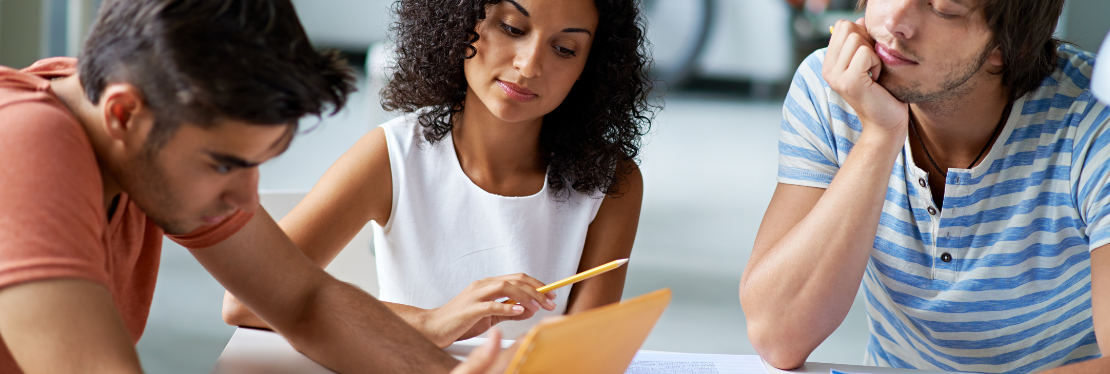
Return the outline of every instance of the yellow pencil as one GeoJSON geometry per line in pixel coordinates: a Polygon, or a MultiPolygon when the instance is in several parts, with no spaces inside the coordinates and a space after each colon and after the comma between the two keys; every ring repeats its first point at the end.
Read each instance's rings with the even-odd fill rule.
{"type": "MultiPolygon", "coordinates": [[[[570,285],[615,269],[627,263],[630,260],[626,258],[613,261],[586,271],[544,286],[537,289],[538,292],[542,293],[546,293],[565,286],[570,285]]],[[[516,301],[510,299],[503,302],[505,304],[516,304],[516,301]]]]}
{"type": "Polygon", "coordinates": [[[829,33],[832,34],[834,33],[834,26],[830,26],[829,29],[829,33]]]}

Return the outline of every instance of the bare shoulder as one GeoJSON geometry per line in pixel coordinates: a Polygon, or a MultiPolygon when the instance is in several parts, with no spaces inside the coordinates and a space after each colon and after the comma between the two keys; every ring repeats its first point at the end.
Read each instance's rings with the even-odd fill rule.
{"type": "Polygon", "coordinates": [[[335,225],[346,226],[350,225],[355,232],[369,220],[383,222],[388,218],[392,205],[392,179],[388,148],[384,129],[380,127],[367,133],[359,140],[333,164],[313,188],[302,203],[283,221],[282,226],[286,228],[286,220],[294,217],[305,224],[312,222],[330,222],[335,225]]]}
{"type": "Polygon", "coordinates": [[[628,200],[634,200],[638,201],[642,199],[644,184],[642,174],[637,164],[631,160],[620,162],[615,170],[616,184],[612,192],[607,195],[606,200],[617,200],[628,197],[628,200]]]}
{"type": "Polygon", "coordinates": [[[634,162],[629,160],[620,163],[616,169],[615,187],[605,196],[597,215],[601,219],[611,216],[623,216],[633,218],[638,221],[643,195],[644,182],[639,166],[634,162]]]}
{"type": "Polygon", "coordinates": [[[359,140],[331,166],[315,189],[321,188],[325,184],[329,184],[328,189],[339,189],[334,192],[342,192],[391,191],[392,180],[388,148],[385,131],[381,126],[367,133],[359,140]],[[359,191],[347,191],[353,188],[359,191]]]}

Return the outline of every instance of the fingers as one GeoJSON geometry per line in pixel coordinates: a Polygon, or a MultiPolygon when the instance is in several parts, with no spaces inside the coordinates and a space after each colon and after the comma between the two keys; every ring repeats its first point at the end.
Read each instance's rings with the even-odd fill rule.
{"type": "Polygon", "coordinates": [[[870,36],[861,19],[854,23],[846,20],[837,21],[827,49],[823,67],[823,75],[827,76],[836,72],[843,71],[850,63],[858,47],[865,44],[873,49],[874,41],[870,36]]]}
{"type": "MultiPolygon", "coordinates": [[[[522,273],[510,275],[509,274],[508,278],[527,284],[534,289],[538,289],[546,286],[546,284],[526,274],[522,273]]],[[[548,299],[553,300],[557,297],[554,292],[547,292],[545,295],[548,299]]]]}
{"type": "Polygon", "coordinates": [[[878,80],[876,72],[881,70],[881,62],[874,50],[866,46],[859,46],[850,63],[844,71],[848,74],[857,74],[870,80],[878,80]],[[867,76],[870,71],[871,75],[867,76]]]}
{"type": "Polygon", "coordinates": [[[868,43],[873,45],[875,41],[871,37],[866,25],[865,20],[862,16],[853,23],[858,26],[862,33],[868,43]]]}
{"type": "Polygon", "coordinates": [[[508,275],[504,277],[506,278],[525,283],[531,286],[535,289],[541,288],[546,285],[546,284],[526,274],[522,273],[516,273],[518,274],[508,275]]]}
{"type": "Polygon", "coordinates": [[[477,374],[490,372],[490,370],[496,362],[501,349],[501,333],[496,329],[491,329],[486,343],[472,351],[465,361],[452,370],[450,374],[477,374]]]}
{"type": "Polygon", "coordinates": [[[488,291],[490,298],[497,298],[506,297],[519,303],[525,307],[533,311],[540,309],[553,310],[557,307],[546,295],[537,291],[530,285],[513,281],[501,281],[493,283],[488,291]]]}
{"type": "Polygon", "coordinates": [[[845,71],[853,60],[855,58],[856,52],[860,47],[864,47],[866,41],[857,33],[853,33],[848,35],[842,51],[834,67],[835,71],[838,72],[845,71]]]}
{"type": "Polygon", "coordinates": [[[842,46],[846,38],[846,33],[848,32],[842,24],[843,21],[837,21],[836,25],[830,38],[829,45],[826,52],[823,68],[825,74],[835,64],[829,63],[838,61],[842,46]]]}
{"type": "Polygon", "coordinates": [[[532,310],[540,309],[553,310],[557,307],[552,300],[554,295],[553,293],[544,294],[535,290],[544,284],[533,278],[523,274],[515,274],[513,275],[491,278],[483,281],[485,284],[482,291],[485,300],[492,300],[507,297],[532,310]]]}
{"type": "Polygon", "coordinates": [[[502,316],[503,317],[532,317],[538,308],[529,309],[521,305],[513,304],[506,304],[494,301],[487,301],[475,305],[472,312],[472,317],[502,316]]]}

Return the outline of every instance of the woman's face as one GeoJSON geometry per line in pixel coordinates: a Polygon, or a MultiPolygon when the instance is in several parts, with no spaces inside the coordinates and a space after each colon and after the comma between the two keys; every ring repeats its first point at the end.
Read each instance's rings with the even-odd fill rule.
{"type": "Polygon", "coordinates": [[[565,98],[584,69],[598,23],[598,14],[593,0],[505,0],[487,8],[487,17],[479,22],[475,30],[481,36],[473,46],[477,52],[473,58],[465,60],[464,71],[468,84],[468,98],[477,97],[493,115],[506,122],[522,122],[537,119],[553,111],[565,98]]]}

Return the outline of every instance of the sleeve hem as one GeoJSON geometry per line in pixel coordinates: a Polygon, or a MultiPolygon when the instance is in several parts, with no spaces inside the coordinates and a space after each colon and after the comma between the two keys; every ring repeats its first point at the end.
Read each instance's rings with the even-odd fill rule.
{"type": "Polygon", "coordinates": [[[22,265],[10,266],[0,270],[0,289],[30,282],[44,280],[66,278],[72,278],[86,280],[97,284],[109,289],[109,277],[106,272],[93,266],[74,262],[69,264],[50,261],[35,261],[39,264],[29,261],[22,265]]]}
{"type": "Polygon", "coordinates": [[[812,187],[824,189],[828,188],[830,184],[821,182],[801,180],[797,179],[787,178],[780,178],[776,179],[778,183],[791,185],[795,185],[807,187],[812,187]]]}

